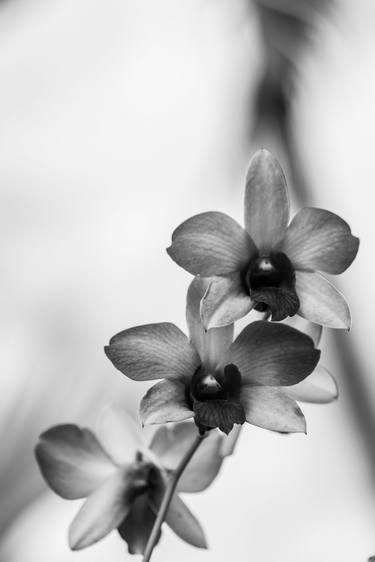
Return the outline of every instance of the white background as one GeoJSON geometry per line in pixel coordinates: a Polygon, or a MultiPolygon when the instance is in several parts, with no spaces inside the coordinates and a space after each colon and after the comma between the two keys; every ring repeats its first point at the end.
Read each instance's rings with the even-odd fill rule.
{"type": "MultiPolygon", "coordinates": [[[[135,324],[170,320],[184,329],[184,295],[190,276],[178,267],[164,253],[174,227],[193,213],[219,209],[242,221],[243,178],[253,150],[248,134],[251,126],[250,104],[262,62],[256,13],[246,0],[107,0],[9,0],[0,4],[0,198],[1,278],[0,309],[1,405],[0,414],[1,446],[0,484],[2,516],[14,519],[2,543],[1,560],[8,562],[75,562],[132,559],[116,533],[84,552],[69,553],[65,531],[79,504],[62,500],[45,489],[31,453],[38,434],[52,424],[73,421],[90,424],[106,401],[116,399],[136,415],[136,403],[148,385],[128,382],[105,358],[102,348],[112,334],[135,324]],[[36,501],[22,508],[33,495],[36,501]]],[[[362,562],[375,552],[375,483],[347,387],[342,380],[340,402],[329,406],[305,406],[308,436],[280,436],[249,426],[242,433],[235,456],[228,460],[218,479],[206,493],[185,498],[205,527],[211,550],[197,552],[167,531],[154,555],[155,562],[241,560],[292,562],[362,562]]],[[[373,321],[375,310],[374,287],[375,37],[375,5],[371,0],[339,1],[330,21],[322,21],[315,46],[301,67],[298,102],[295,111],[296,136],[313,191],[310,202],[344,216],[361,240],[359,257],[339,281],[352,307],[353,329],[348,337],[355,343],[370,401],[375,408],[373,321]]],[[[328,336],[323,339],[323,363],[334,369],[337,363],[328,336]]]]}

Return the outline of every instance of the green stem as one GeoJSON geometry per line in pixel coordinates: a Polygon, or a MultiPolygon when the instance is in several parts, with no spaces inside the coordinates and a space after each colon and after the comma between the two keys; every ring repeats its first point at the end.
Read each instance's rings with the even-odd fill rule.
{"type": "Polygon", "coordinates": [[[151,533],[146,546],[143,557],[143,562],[149,562],[155,546],[158,540],[160,530],[166,515],[174,493],[176,489],[179,480],[183,472],[203,440],[207,437],[208,433],[198,434],[198,435],[193,443],[182,459],[170,478],[165,490],[165,492],[151,533]]]}

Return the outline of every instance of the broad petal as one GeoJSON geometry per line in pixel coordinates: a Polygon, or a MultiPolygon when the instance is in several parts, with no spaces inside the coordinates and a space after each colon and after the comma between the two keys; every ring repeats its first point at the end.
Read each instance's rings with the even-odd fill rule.
{"type": "Polygon", "coordinates": [[[105,347],[105,353],[112,362],[114,366],[131,379],[140,381],[167,378],[178,378],[182,379],[191,377],[200,363],[198,355],[183,332],[172,323],[156,323],[131,328],[123,331],[111,338],[109,346],[105,347]]]}
{"type": "Polygon", "coordinates": [[[242,387],[241,398],[246,414],[246,421],[262,428],[280,432],[301,432],[306,433],[306,422],[304,416],[297,403],[286,395],[283,390],[272,387],[260,386],[249,386],[242,387]]]}
{"type": "Polygon", "coordinates": [[[172,245],[166,250],[171,258],[179,265],[192,274],[205,277],[233,272],[241,269],[248,264],[252,257],[257,251],[255,246],[248,234],[236,221],[224,213],[216,212],[206,212],[192,217],[184,222],[172,233],[172,245]]]}
{"type": "Polygon", "coordinates": [[[312,322],[331,328],[344,329],[349,330],[351,326],[351,316],[349,307],[344,297],[331,283],[318,273],[313,273],[298,271],[296,273],[296,289],[300,302],[300,308],[298,314],[312,322]]]}
{"type": "Polygon", "coordinates": [[[189,421],[179,423],[164,425],[157,428],[152,437],[149,448],[158,458],[164,467],[171,469],[175,469],[182,457],[187,451],[197,435],[197,427],[193,422],[189,421]]]}
{"type": "Polygon", "coordinates": [[[67,499],[75,499],[86,497],[117,470],[113,461],[92,432],[87,429],[82,429],[73,424],[56,426],[41,434],[40,441],[35,449],[36,458],[43,477],[51,488],[58,494],[67,499]]]}
{"type": "MultiPolygon", "coordinates": [[[[221,452],[224,436],[215,431],[211,431],[201,444],[183,473],[179,481],[178,490],[182,492],[198,492],[207,488],[216,476],[221,466],[223,458],[221,452]]],[[[198,433],[196,425],[191,422],[178,423],[178,424],[160,427],[155,433],[151,442],[150,448],[157,456],[165,468],[169,470],[174,470],[178,465],[196,438],[198,433]]]]}
{"type": "Polygon", "coordinates": [[[127,413],[125,409],[113,404],[105,406],[100,414],[96,428],[96,433],[100,441],[105,444],[106,449],[117,464],[125,464],[133,461],[135,457],[136,452],[142,447],[142,443],[139,430],[133,418],[127,413]]]}
{"type": "Polygon", "coordinates": [[[224,327],[205,330],[201,318],[201,302],[210,284],[210,278],[202,278],[196,277],[191,283],[187,293],[186,318],[191,341],[199,354],[203,364],[210,368],[215,369],[225,352],[233,341],[233,323],[224,327]]]}
{"type": "Polygon", "coordinates": [[[175,494],[172,500],[166,516],[165,521],[178,536],[187,543],[199,548],[207,548],[207,544],[204,532],[199,522],[180,498],[175,494]]]}
{"type": "Polygon", "coordinates": [[[72,550],[78,550],[86,547],[100,540],[111,531],[118,527],[129,511],[135,498],[141,493],[147,489],[149,473],[149,465],[139,463],[140,467],[133,467],[129,465],[120,469],[98,489],[90,495],[83,505],[69,528],[69,544],[72,550]]]}
{"type": "Polygon", "coordinates": [[[143,554],[156,519],[156,515],[155,510],[151,507],[147,493],[145,493],[136,498],[127,516],[118,528],[118,530],[121,536],[128,544],[128,550],[130,554],[143,554]]]}
{"type": "Polygon", "coordinates": [[[345,221],[335,214],[325,210],[317,208],[305,207],[298,212],[291,222],[286,232],[285,238],[280,245],[280,249],[287,254],[296,269],[318,270],[332,274],[340,274],[348,268],[356,256],[359,245],[359,239],[353,236],[349,226],[345,221]]]}
{"type": "Polygon", "coordinates": [[[321,325],[311,322],[308,320],[297,314],[296,316],[290,317],[285,320],[285,324],[286,324],[304,333],[309,336],[313,340],[315,347],[319,347],[318,346],[321,340],[322,332],[323,329],[321,325]]]}
{"type": "Polygon", "coordinates": [[[251,160],[246,180],[245,203],[245,228],[258,247],[260,252],[268,251],[284,237],[289,218],[289,205],[286,180],[279,162],[265,149],[258,150],[251,160]]]}
{"type": "Polygon", "coordinates": [[[245,291],[240,274],[227,275],[229,276],[211,278],[208,288],[201,303],[201,316],[203,324],[206,329],[223,327],[233,323],[246,315],[252,308],[253,304],[250,298],[249,293],[245,291]]]}
{"type": "Polygon", "coordinates": [[[193,412],[188,406],[186,400],[186,387],[184,383],[180,381],[165,380],[158,383],[151,387],[141,401],[140,406],[140,419],[143,426],[153,424],[182,421],[193,417],[193,412]]]}
{"type": "Polygon", "coordinates": [[[286,325],[261,321],[256,321],[245,327],[230,347],[225,358],[225,364],[235,364],[242,375],[242,384],[253,384],[275,386],[287,386],[298,383],[311,373],[317,364],[320,356],[320,351],[314,348],[313,340],[306,335],[286,325]]]}
{"type": "Polygon", "coordinates": [[[217,431],[213,430],[209,432],[209,435],[203,441],[183,473],[179,481],[177,489],[181,492],[195,493],[203,491],[210,486],[218,474],[221,468],[223,460],[222,449],[225,436],[217,431]]]}
{"type": "Polygon", "coordinates": [[[296,385],[284,389],[284,392],[293,399],[298,401],[310,403],[318,403],[323,404],[332,402],[338,398],[338,389],[337,384],[333,376],[322,366],[317,366],[311,375],[296,385]]]}

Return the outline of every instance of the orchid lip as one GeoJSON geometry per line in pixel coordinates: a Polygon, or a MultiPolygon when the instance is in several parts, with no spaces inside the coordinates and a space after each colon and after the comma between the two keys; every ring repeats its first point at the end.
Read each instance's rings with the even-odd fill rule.
{"type": "Polygon", "coordinates": [[[244,423],[245,419],[245,414],[242,406],[240,402],[240,393],[242,377],[238,369],[233,365],[227,365],[224,370],[217,371],[213,374],[206,371],[204,366],[199,367],[196,371],[192,379],[189,389],[188,401],[195,414],[195,422],[198,427],[204,431],[217,427],[226,433],[230,431],[235,423],[240,424],[244,423]]]}

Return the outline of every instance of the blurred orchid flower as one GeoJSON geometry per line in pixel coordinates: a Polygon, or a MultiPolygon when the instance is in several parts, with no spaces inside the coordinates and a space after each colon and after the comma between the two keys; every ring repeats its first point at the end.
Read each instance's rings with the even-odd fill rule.
{"type": "Polygon", "coordinates": [[[349,308],[343,296],[318,271],[334,274],[342,273],[349,267],[358,252],[359,240],[353,236],[347,223],[335,214],[325,210],[309,207],[302,208],[289,224],[289,203],[285,177],[278,161],[267,151],[263,149],[254,154],[247,175],[245,197],[245,229],[227,215],[219,212],[207,212],[194,216],[183,223],[173,232],[172,244],[167,250],[174,261],[193,275],[214,277],[202,301],[201,316],[206,328],[225,326],[244,316],[253,308],[260,311],[269,311],[273,320],[279,321],[297,313],[311,321],[327,327],[349,329],[351,321],[349,308]]]}
{"type": "Polygon", "coordinates": [[[233,342],[233,325],[205,331],[200,320],[200,301],[207,288],[208,280],[203,278],[195,278],[190,285],[187,296],[187,318],[190,340],[173,324],[167,323],[144,325],[128,329],[114,336],[104,350],[114,366],[131,379],[141,381],[159,379],[165,379],[149,389],[140,404],[140,416],[143,424],[150,424],[181,421],[193,417],[199,428],[218,428],[228,434],[235,424],[247,422],[270,430],[288,432],[305,432],[305,419],[296,402],[288,396],[282,388],[299,383],[313,371],[320,357],[320,351],[315,348],[311,338],[289,326],[261,321],[254,322],[246,327],[233,342]]]}
{"type": "MultiPolygon", "coordinates": [[[[336,381],[332,374],[322,365],[319,363],[312,373],[301,382],[289,387],[284,388],[288,396],[299,402],[325,404],[335,401],[338,397],[339,393],[336,381]]],[[[320,343],[323,329],[320,325],[312,323],[299,316],[295,316],[286,320],[287,324],[301,331],[311,337],[316,347],[318,347],[320,343]]]]}
{"type": "MultiPolygon", "coordinates": [[[[136,433],[131,431],[132,422],[127,416],[109,409],[98,426],[97,436],[90,430],[73,425],[60,425],[53,427],[42,434],[35,451],[40,470],[48,485],[59,495],[67,499],[87,498],[71,525],[69,531],[69,545],[74,550],[82,549],[98,541],[117,528],[121,536],[128,544],[129,553],[136,554],[143,553],[153,526],[164,491],[169,472],[175,468],[196,437],[196,427],[189,422],[173,427],[161,427],[155,432],[148,449],[143,446],[136,433]]],[[[200,548],[207,548],[205,536],[200,524],[180,498],[177,492],[198,492],[209,486],[219,471],[223,458],[221,453],[222,437],[218,432],[212,432],[202,443],[179,481],[177,491],[173,498],[165,521],[178,536],[190,544],[200,548]]]]}

